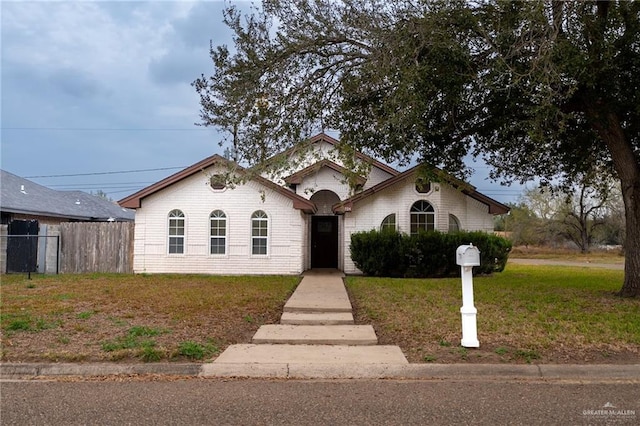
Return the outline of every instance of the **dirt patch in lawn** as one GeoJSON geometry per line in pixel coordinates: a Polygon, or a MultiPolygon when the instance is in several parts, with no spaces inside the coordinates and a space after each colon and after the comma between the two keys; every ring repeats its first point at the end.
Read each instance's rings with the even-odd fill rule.
{"type": "Polygon", "coordinates": [[[299,281],[299,277],[223,277],[151,275],[96,275],[35,276],[31,281],[22,276],[2,276],[2,296],[1,325],[0,329],[1,359],[6,362],[86,362],[113,361],[139,362],[164,361],[209,361],[231,344],[248,343],[261,324],[278,323],[285,302],[299,281]]]}

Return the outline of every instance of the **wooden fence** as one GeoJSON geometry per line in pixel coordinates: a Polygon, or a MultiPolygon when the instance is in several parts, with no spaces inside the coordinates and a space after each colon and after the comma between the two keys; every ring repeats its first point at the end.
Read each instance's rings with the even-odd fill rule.
{"type": "Polygon", "coordinates": [[[79,223],[60,223],[60,273],[89,273],[93,272],[116,273],[133,273],[133,265],[134,222],[93,222],[79,223]]]}

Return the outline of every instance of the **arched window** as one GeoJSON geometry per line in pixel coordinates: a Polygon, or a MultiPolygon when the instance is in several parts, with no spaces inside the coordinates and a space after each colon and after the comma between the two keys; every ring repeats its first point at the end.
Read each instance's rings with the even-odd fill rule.
{"type": "Polygon", "coordinates": [[[185,226],[185,215],[181,210],[175,209],[168,214],[168,250],[169,254],[184,254],[185,226]]]}
{"type": "Polygon", "coordinates": [[[430,231],[435,230],[435,211],[432,205],[428,202],[424,200],[419,200],[412,205],[410,212],[410,235],[416,235],[422,231],[430,231]]]}
{"type": "Polygon", "coordinates": [[[448,228],[450,233],[455,232],[459,232],[460,230],[460,225],[459,221],[455,215],[451,214],[449,214],[449,226],[448,228]]]}
{"type": "Polygon", "coordinates": [[[380,226],[380,231],[395,231],[396,229],[396,215],[397,214],[393,213],[385,217],[382,222],[380,226]]]}
{"type": "Polygon", "coordinates": [[[215,255],[222,255],[226,253],[226,244],[227,228],[226,230],[227,221],[225,213],[220,210],[214,210],[210,216],[210,254],[215,255]]]}
{"type": "Polygon", "coordinates": [[[252,214],[251,219],[252,253],[254,255],[267,255],[268,239],[268,216],[264,211],[258,210],[252,214]]]}

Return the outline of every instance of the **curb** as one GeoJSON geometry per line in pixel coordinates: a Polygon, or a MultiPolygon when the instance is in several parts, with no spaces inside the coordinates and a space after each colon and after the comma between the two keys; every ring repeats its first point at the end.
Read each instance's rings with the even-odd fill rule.
{"type": "Polygon", "coordinates": [[[0,366],[0,378],[22,378],[29,377],[33,378],[73,376],[81,376],[85,377],[98,376],[129,375],[153,375],[198,376],[202,368],[202,364],[125,364],[103,363],[92,364],[50,363],[2,363],[0,366]]]}
{"type": "Polygon", "coordinates": [[[526,365],[484,364],[318,364],[274,363],[270,364],[248,363],[214,363],[205,364],[115,364],[111,363],[81,364],[11,363],[0,363],[0,379],[55,378],[73,376],[89,377],[127,375],[156,375],[210,378],[269,378],[292,379],[378,379],[449,380],[520,380],[524,379],[553,380],[612,381],[640,382],[640,364],[623,365],[601,364],[597,365],[555,364],[526,365]]]}

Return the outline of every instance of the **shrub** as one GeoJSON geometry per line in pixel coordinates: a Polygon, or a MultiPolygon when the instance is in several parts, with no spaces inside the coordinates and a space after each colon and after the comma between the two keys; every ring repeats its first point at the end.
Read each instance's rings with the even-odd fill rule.
{"type": "Polygon", "coordinates": [[[379,276],[403,276],[408,266],[406,262],[410,258],[410,254],[405,253],[406,247],[403,235],[397,232],[385,230],[381,232],[373,230],[368,232],[362,232],[352,235],[350,248],[352,257],[358,268],[370,275],[379,276]]]}
{"type": "Polygon", "coordinates": [[[395,277],[428,277],[459,276],[460,268],[456,263],[456,250],[458,246],[471,243],[479,249],[481,265],[474,268],[474,273],[489,274],[502,271],[506,264],[511,245],[508,240],[485,232],[470,232],[442,233],[434,231],[426,232],[411,236],[392,231],[373,231],[352,234],[350,247],[352,260],[365,275],[395,277]]]}

